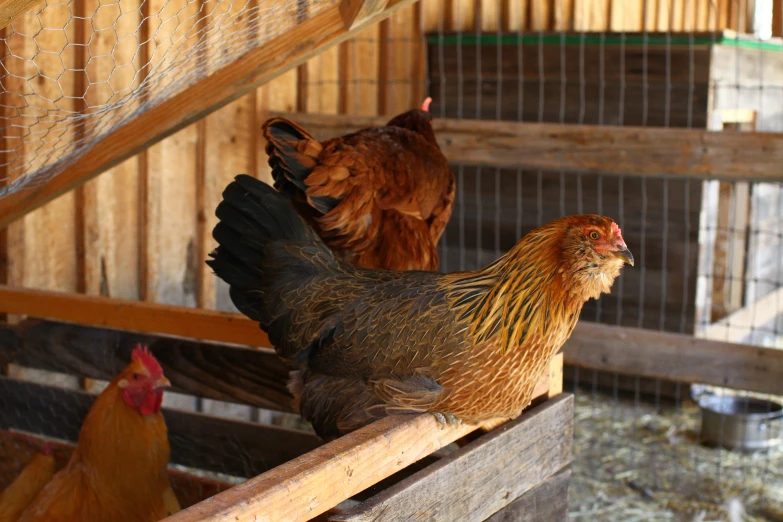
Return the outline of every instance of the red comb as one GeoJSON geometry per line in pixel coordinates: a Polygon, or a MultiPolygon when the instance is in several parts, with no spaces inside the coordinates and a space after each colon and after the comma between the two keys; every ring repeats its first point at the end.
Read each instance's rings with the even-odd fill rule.
{"type": "Polygon", "coordinates": [[[137,344],[133,350],[131,359],[134,361],[140,362],[145,366],[152,377],[159,377],[163,375],[163,369],[153,355],[149,351],[147,347],[140,344],[137,344]]]}
{"type": "Polygon", "coordinates": [[[43,446],[41,450],[41,453],[45,456],[51,456],[53,453],[53,449],[50,443],[46,442],[43,446]]]}
{"type": "Polygon", "coordinates": [[[423,102],[421,106],[421,110],[424,111],[429,112],[432,99],[431,97],[427,97],[423,102]]]}
{"type": "Polygon", "coordinates": [[[614,222],[612,222],[612,231],[614,235],[618,238],[622,240],[622,236],[621,231],[618,225],[614,222]]]}

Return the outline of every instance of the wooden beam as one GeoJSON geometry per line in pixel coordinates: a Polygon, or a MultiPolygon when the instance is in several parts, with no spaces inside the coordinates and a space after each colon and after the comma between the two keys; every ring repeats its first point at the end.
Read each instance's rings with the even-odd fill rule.
{"type": "Polygon", "coordinates": [[[696,335],[701,338],[734,343],[746,341],[748,336],[755,330],[763,328],[783,313],[783,286],[758,300],[738,310],[710,325],[702,332],[696,335]]]}
{"type": "MultiPolygon", "coordinates": [[[[727,133],[693,129],[583,125],[551,123],[528,123],[469,120],[435,119],[433,126],[444,154],[452,162],[501,167],[516,167],[624,174],[659,177],[664,176],[709,177],[717,179],[753,181],[783,181],[783,133],[727,133]]],[[[353,132],[361,128],[386,125],[386,118],[334,115],[283,114],[302,126],[318,139],[325,139],[353,132]]]]}
{"type": "MultiPolygon", "coordinates": [[[[243,477],[253,477],[321,446],[322,441],[314,435],[295,430],[238,421],[164,408],[163,413],[168,427],[172,462],[186,466],[243,477]]],[[[0,426],[75,442],[83,420],[94,400],[95,396],[79,391],[47,386],[0,377],[0,426]]]]}
{"type": "Polygon", "coordinates": [[[479,438],[416,474],[357,506],[332,517],[330,521],[341,522],[415,520],[441,521],[464,520],[485,520],[514,500],[531,490],[571,462],[573,441],[573,396],[567,393],[527,411],[517,419],[479,438]],[[476,473],[466,473],[465,470],[482,470],[476,473]]]}
{"type": "Polygon", "coordinates": [[[41,0],[3,0],[0,4],[0,30],[8,26],[19,16],[32,9],[34,6],[46,3],[41,0]]]}
{"type": "Polygon", "coordinates": [[[165,519],[168,522],[222,522],[279,521],[293,522],[310,520],[357,493],[473,431],[477,427],[465,425],[441,428],[432,415],[424,414],[413,416],[390,416],[342,437],[203,502],[165,519]]]}
{"type": "Polygon", "coordinates": [[[783,395],[783,383],[780,378],[783,373],[783,351],[755,346],[706,340],[687,335],[583,322],[579,322],[563,349],[566,364],[586,368],[688,383],[701,383],[743,390],[783,395]]]}
{"type": "MultiPolygon", "coordinates": [[[[25,367],[72,375],[82,378],[111,380],[118,369],[127,364],[132,349],[138,343],[146,344],[161,364],[175,391],[201,397],[288,412],[292,411],[292,397],[287,387],[290,372],[271,349],[250,350],[227,344],[201,343],[183,339],[135,333],[49,321],[28,320],[16,325],[0,325],[0,365],[12,363],[25,367]]],[[[557,355],[550,364],[549,374],[542,377],[534,392],[534,397],[551,397],[562,392],[562,355],[557,355]]]]}
{"type": "Polygon", "coordinates": [[[772,31],[772,36],[783,37],[783,0],[773,0],[773,8],[772,31]]]}
{"type": "MultiPolygon", "coordinates": [[[[565,364],[691,383],[698,382],[767,393],[783,392],[776,375],[783,374],[783,352],[759,347],[699,339],[685,335],[580,322],[564,348],[565,364]]],[[[0,313],[19,314],[102,327],[254,346],[268,346],[268,339],[254,322],[238,314],[218,312],[70,294],[13,288],[0,286],[0,313]]]]}
{"type": "Polygon", "coordinates": [[[251,346],[270,346],[268,338],[255,322],[240,314],[165,305],[143,302],[12,287],[0,285],[0,313],[15,314],[71,322],[86,325],[141,332],[153,333],[251,346]]]}
{"type": "Polygon", "coordinates": [[[172,390],[205,398],[288,412],[292,411],[292,397],[286,386],[290,372],[271,349],[250,350],[228,344],[200,343],[184,339],[143,334],[50,321],[28,320],[16,325],[0,325],[0,363],[11,363],[25,367],[72,375],[82,378],[109,380],[130,360],[131,351],[137,343],[146,344],[159,361],[173,386],[172,390]]]}
{"type": "Polygon", "coordinates": [[[537,522],[541,521],[556,522],[566,522],[568,518],[568,497],[571,474],[570,470],[566,469],[555,474],[502,509],[486,520],[486,522],[537,522]]]}
{"type": "MultiPolygon", "coordinates": [[[[362,25],[347,30],[338,4],[327,8],[288,30],[283,34],[268,41],[162,102],[152,109],[145,111],[107,135],[74,162],[60,172],[58,163],[49,167],[56,175],[34,190],[22,190],[0,197],[0,228],[62,194],[82,184],[93,177],[247,93],[264,83],[303,63],[320,52],[351,37],[362,25]]],[[[395,11],[411,4],[415,0],[396,0],[378,13],[364,20],[363,24],[372,24],[389,16],[395,11]]]]}
{"type": "Polygon", "coordinates": [[[339,6],[340,14],[342,15],[346,28],[350,30],[359,26],[366,25],[366,21],[376,16],[386,8],[390,0],[341,0],[339,6]]]}

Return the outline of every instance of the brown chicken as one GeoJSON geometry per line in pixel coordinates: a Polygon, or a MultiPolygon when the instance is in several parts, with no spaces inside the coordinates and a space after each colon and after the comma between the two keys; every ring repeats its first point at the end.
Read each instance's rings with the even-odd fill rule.
{"type": "Polygon", "coordinates": [[[486,425],[518,416],[531,400],[535,384],[573,330],[584,302],[610,290],[624,263],[634,264],[618,226],[608,217],[589,215],[566,217],[531,231],[509,252],[481,271],[445,274],[421,271],[402,272],[356,268],[337,258],[277,191],[256,179],[242,175],[227,187],[216,213],[220,221],[212,233],[219,245],[207,263],[229,284],[232,302],[266,331],[279,356],[293,368],[291,387],[298,410],[324,439],[354,430],[389,413],[431,412],[442,422],[461,422],[486,425]]]}
{"type": "Polygon", "coordinates": [[[36,454],[10,486],[0,493],[0,522],[16,522],[21,513],[52,478],[54,474],[55,462],[51,447],[47,442],[40,453],[36,454]]]}
{"type": "Polygon", "coordinates": [[[132,353],[132,361],[95,400],[82,425],[77,446],[67,466],[55,475],[20,517],[19,522],[151,522],[160,520],[181,509],[172,489],[167,470],[170,452],[166,424],[160,411],[164,388],[171,386],[156,359],[144,348],[137,346],[132,353]]]}
{"type": "Polygon", "coordinates": [[[391,119],[385,127],[369,128],[320,143],[295,123],[279,117],[268,120],[262,127],[268,143],[266,149],[277,189],[290,197],[296,210],[314,228],[329,247],[345,260],[359,267],[401,270],[436,270],[439,263],[437,243],[450,217],[454,201],[455,179],[446,159],[439,148],[431,124],[428,98],[419,110],[412,110],[391,119]]]}

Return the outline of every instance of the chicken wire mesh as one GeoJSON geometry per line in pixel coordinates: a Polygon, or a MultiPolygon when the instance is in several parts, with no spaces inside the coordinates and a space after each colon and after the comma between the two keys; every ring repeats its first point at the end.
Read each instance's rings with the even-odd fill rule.
{"type": "Polygon", "coordinates": [[[0,35],[0,134],[3,138],[0,186],[0,196],[25,188],[32,189],[63,171],[100,139],[140,113],[151,109],[196,81],[334,4],[337,0],[208,0],[48,0],[13,21],[0,35]]]}

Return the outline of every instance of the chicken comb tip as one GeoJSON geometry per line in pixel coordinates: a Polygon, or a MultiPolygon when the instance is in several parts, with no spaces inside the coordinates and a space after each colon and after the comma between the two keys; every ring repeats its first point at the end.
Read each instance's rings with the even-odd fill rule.
{"type": "Polygon", "coordinates": [[[430,110],[430,106],[432,101],[432,97],[427,97],[423,102],[421,106],[421,110],[424,111],[429,112],[430,110]]]}
{"type": "Polygon", "coordinates": [[[622,239],[622,236],[620,228],[616,222],[612,222],[612,231],[614,235],[618,238],[622,239]]]}
{"type": "Polygon", "coordinates": [[[136,361],[142,363],[147,369],[151,376],[158,377],[163,375],[163,370],[159,363],[149,350],[148,347],[139,343],[133,350],[131,356],[132,361],[136,361]]]}

